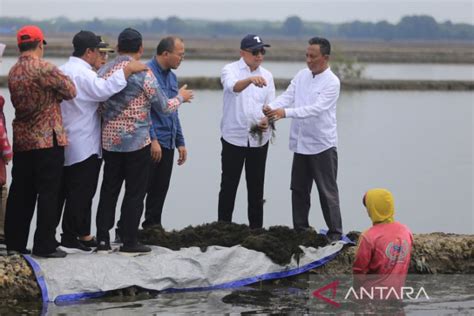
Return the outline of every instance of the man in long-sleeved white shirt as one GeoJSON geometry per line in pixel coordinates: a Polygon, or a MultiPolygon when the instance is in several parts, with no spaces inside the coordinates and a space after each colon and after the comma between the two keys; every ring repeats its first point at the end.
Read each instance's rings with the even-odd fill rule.
{"type": "Polygon", "coordinates": [[[259,36],[249,34],[242,39],[240,49],[241,58],[237,61],[226,65],[222,70],[221,81],[224,91],[224,100],[223,115],[221,123],[222,143],[221,160],[222,164],[221,187],[219,195],[218,212],[218,221],[231,222],[237,190],[243,167],[245,165],[248,199],[248,216],[250,228],[261,228],[263,224],[263,203],[265,166],[270,135],[268,128],[268,120],[262,112],[263,106],[273,100],[275,93],[275,88],[272,74],[261,66],[265,52],[265,48],[270,46],[264,43],[259,36]],[[262,133],[261,137],[255,133],[249,132],[257,127],[262,133]]]}
{"type": "Polygon", "coordinates": [[[127,83],[126,79],[133,73],[145,70],[147,66],[138,62],[132,63],[126,68],[117,72],[107,80],[98,77],[92,67],[100,57],[101,38],[90,31],[81,31],[73,37],[74,52],[67,62],[59,68],[71,78],[77,88],[77,95],[74,99],[61,102],[61,109],[63,124],[67,134],[68,143],[64,151],[65,158],[63,174],[62,189],[59,205],[59,217],[65,202],[62,230],[61,245],[67,252],[90,251],[89,246],[95,246],[90,234],[90,228],[92,199],[96,191],[101,162],[101,129],[100,116],[97,111],[99,104],[126,87],[127,83]]]}
{"type": "Polygon", "coordinates": [[[308,218],[310,206],[310,197],[313,181],[316,182],[324,218],[329,229],[328,236],[330,241],[339,240],[342,234],[342,223],[340,211],[338,187],[336,182],[338,161],[337,152],[337,139],[336,106],[340,91],[340,81],[331,70],[328,63],[331,47],[327,39],[315,37],[310,39],[306,54],[306,61],[308,68],[299,71],[293,79],[286,91],[272,102],[265,109],[266,116],[274,120],[287,117],[293,118],[291,127],[289,147],[294,153],[291,180],[293,224],[295,229],[305,229],[309,228],[308,218]]]}

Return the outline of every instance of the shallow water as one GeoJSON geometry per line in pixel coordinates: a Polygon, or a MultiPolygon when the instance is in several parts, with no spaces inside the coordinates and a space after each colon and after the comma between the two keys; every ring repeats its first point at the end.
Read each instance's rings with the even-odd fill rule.
{"type": "Polygon", "coordinates": [[[123,315],[138,314],[226,314],[231,313],[270,314],[281,313],[312,314],[339,313],[337,314],[368,313],[382,315],[452,315],[471,315],[474,311],[474,275],[415,275],[409,276],[405,285],[409,289],[413,289],[413,294],[404,296],[403,304],[396,304],[385,302],[363,301],[352,295],[346,296],[351,286],[351,277],[343,275],[326,276],[311,274],[305,274],[296,277],[235,289],[212,291],[173,293],[155,293],[153,299],[143,293],[133,297],[107,297],[63,305],[48,304],[44,306],[40,304],[11,306],[0,308],[0,313],[21,311],[26,314],[64,315],[77,314],[123,315]],[[329,303],[313,296],[313,292],[335,281],[339,281],[334,298],[331,291],[322,291],[321,294],[334,302],[329,303]]]}

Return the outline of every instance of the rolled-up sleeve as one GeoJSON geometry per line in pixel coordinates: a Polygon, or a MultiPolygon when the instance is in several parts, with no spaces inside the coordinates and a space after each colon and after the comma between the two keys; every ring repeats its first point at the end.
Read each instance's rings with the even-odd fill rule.
{"type": "Polygon", "coordinates": [[[239,94],[238,93],[233,91],[235,85],[239,80],[237,76],[233,70],[231,68],[229,64],[222,69],[221,76],[221,83],[223,87],[224,91],[230,92],[235,94],[239,94]]]}

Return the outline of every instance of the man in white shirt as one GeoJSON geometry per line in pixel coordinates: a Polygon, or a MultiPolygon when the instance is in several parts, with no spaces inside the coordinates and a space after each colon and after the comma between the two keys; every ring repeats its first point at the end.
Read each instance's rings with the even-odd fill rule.
{"type": "Polygon", "coordinates": [[[100,116],[97,111],[99,104],[126,87],[128,75],[148,69],[145,65],[139,62],[130,63],[125,69],[117,72],[107,80],[98,77],[93,67],[100,58],[100,48],[103,47],[100,37],[89,31],[81,31],[73,37],[74,52],[67,62],[59,68],[71,78],[77,88],[77,95],[74,99],[61,102],[61,111],[64,127],[67,134],[68,144],[65,148],[64,153],[65,158],[61,193],[58,216],[61,216],[62,209],[65,204],[62,226],[63,231],[61,239],[61,245],[66,252],[90,251],[95,242],[90,235],[91,209],[93,196],[95,195],[101,163],[101,127],[100,116]]]}
{"type": "Polygon", "coordinates": [[[277,120],[285,117],[293,118],[291,126],[289,147],[294,153],[291,180],[293,223],[295,229],[302,230],[309,228],[308,217],[310,206],[310,195],[314,179],[317,186],[322,210],[325,221],[329,229],[327,235],[330,241],[339,240],[342,234],[342,224],[340,212],[338,187],[336,182],[338,161],[337,150],[336,104],[340,91],[340,81],[331,70],[328,63],[331,47],[328,39],[315,37],[309,40],[309,45],[306,52],[306,61],[308,68],[299,71],[293,79],[286,91],[263,109],[269,119],[277,120]]]}
{"type": "Polygon", "coordinates": [[[221,155],[222,171],[218,207],[218,220],[224,222],[231,222],[237,189],[244,164],[245,165],[248,199],[248,216],[250,228],[254,229],[263,227],[264,182],[265,168],[270,132],[268,128],[268,120],[263,113],[263,105],[268,104],[275,96],[275,88],[272,74],[261,66],[265,52],[265,48],[271,45],[264,44],[261,38],[255,35],[247,35],[242,39],[240,49],[241,58],[237,61],[226,65],[222,70],[221,81],[224,90],[223,115],[221,123],[222,143],[222,151],[221,155]],[[254,129],[259,129],[262,135],[258,133],[250,133],[254,129]]]}

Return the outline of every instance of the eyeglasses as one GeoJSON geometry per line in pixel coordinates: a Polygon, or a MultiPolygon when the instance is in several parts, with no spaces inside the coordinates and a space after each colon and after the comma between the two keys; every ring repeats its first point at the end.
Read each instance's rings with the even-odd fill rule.
{"type": "Polygon", "coordinates": [[[246,50],[245,51],[250,53],[254,56],[258,56],[258,54],[260,54],[265,55],[266,51],[264,48],[258,48],[260,49],[246,50]]]}
{"type": "Polygon", "coordinates": [[[185,57],[185,53],[181,53],[171,52],[167,51],[171,54],[173,54],[177,56],[181,59],[183,59],[185,57]]]}

